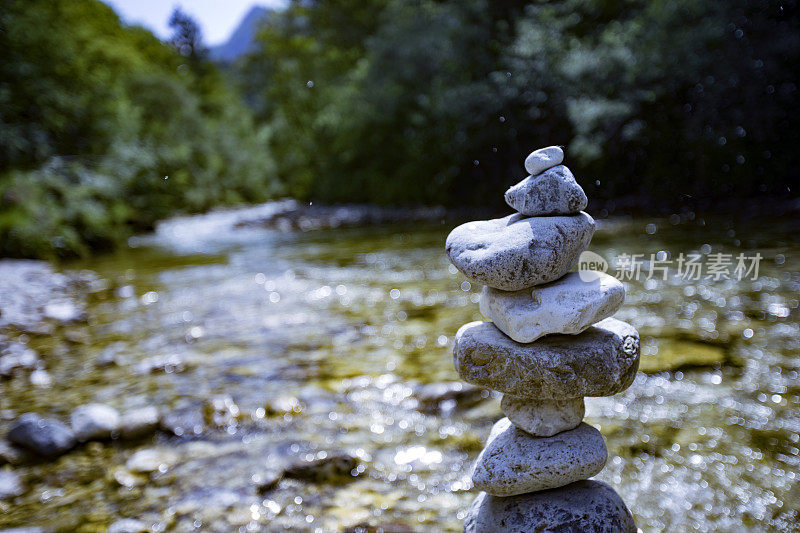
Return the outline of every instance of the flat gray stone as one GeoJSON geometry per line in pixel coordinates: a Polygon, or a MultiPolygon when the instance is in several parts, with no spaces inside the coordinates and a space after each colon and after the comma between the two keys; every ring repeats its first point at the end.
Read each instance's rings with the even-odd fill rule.
{"type": "Polygon", "coordinates": [[[480,454],[473,468],[472,479],[476,488],[496,496],[511,496],[563,486],[573,482],[591,477],[601,471],[607,459],[607,452],[605,443],[599,431],[590,425],[582,423],[574,429],[549,437],[534,437],[513,425],[507,417],[494,424],[485,448],[480,454]]]}
{"type": "Polygon", "coordinates": [[[564,431],[572,430],[581,423],[585,413],[585,407],[583,398],[578,398],[563,400],[539,400],[520,398],[509,395],[504,395],[501,402],[501,410],[515,426],[534,436],[541,437],[548,437],[564,431]]]}
{"type": "Polygon", "coordinates": [[[633,381],[639,364],[640,346],[638,333],[631,325],[613,318],[607,318],[577,335],[548,335],[531,344],[519,344],[505,335],[490,322],[472,322],[461,327],[456,334],[454,346],[454,364],[459,375],[466,382],[523,398],[560,400],[588,396],[609,396],[626,389],[633,381]]]}
{"type": "Polygon", "coordinates": [[[78,443],[73,431],[65,424],[56,419],[43,417],[34,413],[27,413],[22,415],[14,421],[7,435],[9,441],[43,456],[52,457],[65,453],[71,449],[78,443]]]}
{"type": "Polygon", "coordinates": [[[538,175],[530,176],[508,189],[505,194],[505,200],[508,205],[523,215],[530,216],[565,215],[579,213],[586,207],[588,200],[583,190],[577,182],[569,169],[563,165],[558,165],[538,175]]]}
{"type": "Polygon", "coordinates": [[[485,286],[481,295],[480,308],[482,314],[491,320],[497,328],[517,342],[530,343],[545,335],[553,333],[578,334],[594,324],[614,314],[622,305],[625,295],[624,285],[618,279],[601,272],[592,273],[592,281],[584,281],[576,271],[553,282],[518,291],[502,291],[485,286]]]}
{"type": "Polygon", "coordinates": [[[527,218],[518,214],[499,219],[469,222],[456,227],[447,237],[446,250],[451,262],[471,281],[501,290],[514,291],[546,283],[562,277],[577,263],[580,253],[586,249],[594,233],[595,223],[591,216],[582,212],[578,215],[527,218]]]}
{"type": "Polygon", "coordinates": [[[107,405],[95,403],[78,406],[72,413],[70,419],[72,428],[79,441],[86,441],[96,439],[107,439],[120,430],[120,416],[117,410],[107,405]]]}
{"type": "Polygon", "coordinates": [[[536,175],[541,173],[547,169],[562,163],[564,155],[562,148],[558,146],[551,146],[538,149],[529,154],[526,159],[524,165],[527,172],[532,175],[536,175]]]}
{"type": "Polygon", "coordinates": [[[630,512],[618,494],[607,484],[593,480],[583,480],[560,488],[505,498],[482,493],[473,502],[467,516],[464,529],[465,533],[528,533],[532,532],[595,533],[635,533],[637,529],[630,512]]]}

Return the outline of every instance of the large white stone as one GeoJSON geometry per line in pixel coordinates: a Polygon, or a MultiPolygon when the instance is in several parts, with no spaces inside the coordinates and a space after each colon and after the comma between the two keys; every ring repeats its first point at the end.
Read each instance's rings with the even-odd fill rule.
{"type": "Polygon", "coordinates": [[[573,429],[581,423],[585,413],[585,407],[583,398],[578,398],[563,400],[539,400],[520,398],[509,395],[504,395],[501,402],[501,410],[512,423],[519,428],[534,436],[543,437],[551,436],[561,432],[573,429]]]}
{"type": "Polygon", "coordinates": [[[565,215],[578,213],[584,209],[588,202],[586,195],[568,168],[562,165],[558,165],[538,175],[532,175],[508,189],[505,194],[505,200],[508,205],[523,215],[530,216],[565,215]]]}
{"type": "Polygon", "coordinates": [[[562,163],[564,155],[563,150],[558,146],[550,146],[545,148],[537,149],[527,156],[524,165],[527,172],[532,175],[536,175],[541,173],[547,169],[562,163]]]}
{"type": "Polygon", "coordinates": [[[548,335],[531,344],[517,343],[504,334],[490,322],[472,322],[461,327],[455,336],[454,349],[454,364],[461,378],[469,383],[523,398],[560,400],[588,396],[604,396],[616,394],[630,386],[638,369],[640,349],[638,332],[631,325],[613,318],[607,318],[577,335],[548,335]]]}
{"type": "Polygon", "coordinates": [[[584,422],[574,429],[549,437],[534,437],[513,425],[508,418],[503,418],[494,425],[485,448],[480,454],[473,468],[472,479],[476,488],[492,495],[506,497],[563,486],[576,481],[589,478],[602,470],[607,458],[605,443],[599,431],[584,422]]]}
{"type": "Polygon", "coordinates": [[[618,494],[607,484],[594,480],[582,480],[560,488],[504,498],[482,493],[473,501],[465,520],[464,533],[513,533],[552,532],[635,533],[637,529],[630,512],[618,494]]]}
{"type": "Polygon", "coordinates": [[[578,215],[527,218],[517,214],[505,218],[470,222],[456,227],[449,235],[446,241],[446,251],[452,263],[471,281],[507,291],[514,291],[546,283],[560,278],[576,264],[580,255],[587,247],[594,232],[595,222],[588,214],[582,212],[578,215]]]}
{"type": "Polygon", "coordinates": [[[520,343],[530,343],[545,335],[553,333],[574,334],[580,333],[592,325],[614,314],[622,305],[625,295],[624,285],[614,277],[601,272],[594,273],[592,281],[584,281],[578,273],[573,272],[555,281],[524,290],[510,292],[484,287],[480,302],[480,311],[488,318],[505,334],[520,343]]]}

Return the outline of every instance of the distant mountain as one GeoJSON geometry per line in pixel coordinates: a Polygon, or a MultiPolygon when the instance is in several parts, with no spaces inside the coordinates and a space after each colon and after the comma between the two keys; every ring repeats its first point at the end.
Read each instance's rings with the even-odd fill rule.
{"type": "Polygon", "coordinates": [[[225,43],[210,48],[210,56],[213,60],[221,62],[229,62],[250,51],[254,44],[256,34],[260,23],[270,17],[273,11],[264,7],[255,6],[250,9],[225,43]]]}

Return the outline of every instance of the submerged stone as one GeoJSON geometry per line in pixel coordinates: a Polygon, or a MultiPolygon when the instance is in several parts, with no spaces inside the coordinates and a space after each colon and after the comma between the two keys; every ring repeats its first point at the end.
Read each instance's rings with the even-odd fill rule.
{"type": "Polygon", "coordinates": [[[588,396],[609,396],[626,389],[633,382],[638,366],[640,349],[638,333],[630,324],[608,317],[577,335],[550,335],[530,344],[520,344],[509,338],[490,322],[472,322],[461,327],[455,336],[454,353],[454,364],[461,378],[470,383],[523,398],[560,400],[588,396]]]}
{"type": "Polygon", "coordinates": [[[120,422],[120,432],[122,437],[128,439],[139,438],[154,433],[158,428],[161,420],[161,416],[158,409],[153,406],[145,406],[124,413],[121,417],[120,422]]]}
{"type": "Polygon", "coordinates": [[[586,249],[594,232],[595,222],[588,214],[582,212],[578,215],[528,218],[518,214],[499,219],[469,222],[456,227],[448,236],[446,242],[446,251],[453,265],[472,281],[505,291],[514,291],[550,282],[561,277],[575,265],[581,252],[586,249]]]}
{"type": "Polygon", "coordinates": [[[465,409],[473,406],[490,397],[490,390],[460,382],[440,382],[423,384],[414,388],[413,396],[417,399],[419,411],[433,413],[442,410],[451,410],[457,408],[465,409]]]}
{"type": "Polygon", "coordinates": [[[70,419],[72,428],[79,441],[85,441],[95,439],[104,439],[109,438],[114,434],[118,432],[120,428],[120,416],[117,410],[109,406],[95,403],[78,406],[72,413],[70,419]]]}
{"type": "Polygon", "coordinates": [[[77,443],[76,435],[67,425],[56,419],[43,417],[34,413],[26,413],[15,420],[8,433],[8,440],[15,444],[28,449],[42,456],[51,457],[65,453],[74,447],[77,443]]]}
{"type": "Polygon", "coordinates": [[[106,533],[147,533],[152,530],[143,522],[141,520],[128,518],[117,521],[110,525],[106,533]]]}
{"type": "Polygon", "coordinates": [[[480,310],[488,318],[504,333],[516,341],[522,343],[530,343],[545,335],[553,333],[577,334],[594,324],[614,314],[621,306],[624,300],[625,292],[622,282],[611,276],[598,271],[591,281],[584,281],[579,274],[573,272],[555,281],[529,289],[511,292],[484,287],[480,302],[480,310]]]}
{"type": "Polygon", "coordinates": [[[582,480],[560,488],[509,497],[496,497],[483,492],[475,499],[469,510],[464,527],[465,533],[494,533],[500,531],[507,533],[552,532],[635,533],[637,529],[630,512],[618,494],[607,484],[593,480],[582,480]]]}
{"type": "Polygon", "coordinates": [[[566,215],[578,213],[584,209],[588,202],[587,196],[570,171],[566,166],[558,165],[545,171],[538,175],[532,175],[508,189],[504,196],[506,203],[521,214],[528,216],[566,215]]]}
{"type": "Polygon", "coordinates": [[[471,477],[476,488],[496,496],[511,496],[558,487],[593,476],[602,470],[607,458],[605,443],[599,431],[590,425],[582,423],[574,429],[548,437],[535,437],[513,425],[507,417],[494,424],[486,446],[476,461],[471,477]]]}
{"type": "Polygon", "coordinates": [[[283,473],[283,477],[304,480],[319,483],[333,483],[350,480],[357,475],[358,459],[345,452],[337,451],[313,458],[309,460],[301,459],[287,466],[283,473]]]}
{"type": "Polygon", "coordinates": [[[10,499],[20,495],[25,491],[22,480],[18,474],[11,470],[4,469],[0,469],[0,500],[10,499]]]}

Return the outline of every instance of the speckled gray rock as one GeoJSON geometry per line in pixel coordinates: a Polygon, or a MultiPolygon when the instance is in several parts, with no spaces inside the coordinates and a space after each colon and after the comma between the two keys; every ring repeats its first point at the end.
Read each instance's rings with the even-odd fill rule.
{"type": "Polygon", "coordinates": [[[538,399],[564,399],[588,396],[604,396],[616,394],[630,386],[638,369],[640,348],[638,332],[631,325],[613,318],[607,318],[577,335],[548,335],[531,344],[520,344],[507,337],[490,322],[472,322],[461,327],[456,334],[454,346],[454,364],[461,378],[467,382],[519,397],[538,399]]]}
{"type": "Polygon", "coordinates": [[[477,459],[472,472],[472,479],[476,488],[496,496],[511,496],[558,487],[593,476],[602,470],[607,458],[607,452],[604,440],[598,430],[584,423],[574,429],[549,437],[534,437],[513,425],[508,418],[502,418],[493,427],[486,446],[477,459]]]}
{"type": "Polygon", "coordinates": [[[22,415],[14,421],[7,435],[9,441],[43,456],[51,457],[63,454],[71,449],[78,443],[73,431],[65,424],[56,419],[42,417],[34,413],[27,413],[22,415]]]}
{"type": "Polygon", "coordinates": [[[558,165],[545,171],[541,174],[530,176],[508,189],[505,194],[505,200],[508,205],[523,215],[531,216],[565,215],[578,213],[584,209],[588,202],[586,195],[568,168],[562,165],[558,165]]]}
{"type": "Polygon", "coordinates": [[[464,529],[465,533],[528,533],[532,532],[595,533],[635,533],[637,529],[630,512],[618,494],[607,484],[593,480],[583,480],[560,488],[505,498],[482,493],[473,502],[467,516],[464,529]]]}
{"type": "Polygon", "coordinates": [[[541,173],[551,167],[561,164],[564,156],[563,151],[559,146],[549,146],[549,147],[538,149],[529,154],[525,160],[524,166],[527,172],[532,175],[536,175],[541,173]]]}
{"type": "Polygon", "coordinates": [[[553,333],[574,334],[580,333],[592,325],[614,314],[623,303],[625,294],[624,285],[618,279],[599,271],[592,281],[583,281],[578,273],[573,272],[555,281],[528,289],[510,292],[502,291],[485,286],[480,301],[480,311],[488,318],[504,333],[516,341],[522,343],[530,343],[545,335],[553,333]]]}
{"type": "Polygon", "coordinates": [[[591,216],[583,212],[577,215],[527,218],[517,214],[499,219],[469,222],[456,227],[449,235],[446,241],[446,251],[452,263],[471,281],[507,291],[515,291],[556,280],[566,273],[576,264],[580,254],[588,246],[594,231],[595,223],[591,216]]]}
{"type": "Polygon", "coordinates": [[[94,439],[104,439],[109,438],[114,434],[118,432],[120,428],[120,416],[117,410],[109,406],[97,403],[80,405],[72,413],[70,419],[72,428],[79,441],[86,441],[94,439]]]}
{"type": "Polygon", "coordinates": [[[578,398],[563,400],[539,400],[520,398],[509,395],[504,395],[501,402],[501,410],[515,426],[534,436],[543,437],[551,436],[561,432],[573,429],[581,423],[585,413],[585,407],[583,398],[578,398]]]}

